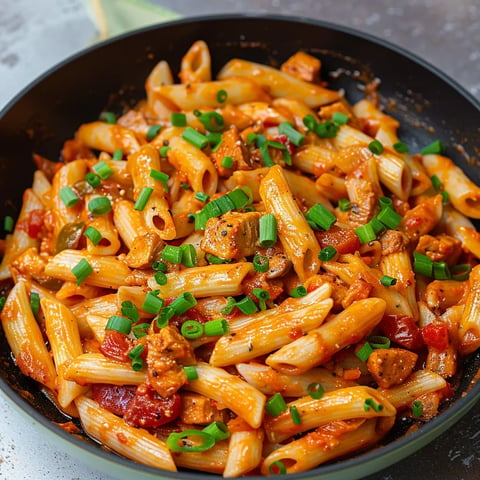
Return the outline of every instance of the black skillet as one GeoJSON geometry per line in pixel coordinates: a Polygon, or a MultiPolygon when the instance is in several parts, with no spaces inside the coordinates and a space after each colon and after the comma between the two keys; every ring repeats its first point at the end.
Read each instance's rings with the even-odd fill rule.
{"type": "MultiPolygon", "coordinates": [[[[316,21],[270,16],[221,15],[174,22],[144,29],[101,44],[69,59],[46,73],[11,101],[0,114],[0,216],[17,215],[22,192],[31,183],[33,168],[32,151],[56,160],[64,140],[72,137],[79,124],[93,120],[105,109],[119,112],[144,97],[144,82],[152,67],[161,59],[168,60],[174,72],[178,72],[181,57],[196,39],[205,39],[211,50],[215,72],[231,57],[240,57],[263,63],[278,65],[298,50],[305,50],[321,58],[324,79],[335,89],[344,88],[351,103],[363,98],[365,86],[380,79],[378,91],[385,110],[401,121],[400,137],[414,152],[438,138],[447,143],[447,153],[476,183],[480,183],[480,171],[473,162],[480,142],[480,104],[440,71],[398,48],[350,29],[316,21]]],[[[34,383],[20,374],[12,361],[3,333],[0,333],[0,388],[24,413],[43,425],[58,446],[90,465],[118,478],[201,480],[214,476],[191,472],[169,473],[136,464],[102,449],[91,441],[66,433],[53,423],[66,421],[34,383]]],[[[465,361],[458,382],[459,387],[455,398],[441,415],[407,436],[403,435],[408,424],[399,421],[383,447],[307,472],[288,476],[293,479],[352,480],[384,468],[418,450],[460,419],[475,403],[480,396],[480,384],[470,385],[480,366],[479,352],[465,361]]]]}

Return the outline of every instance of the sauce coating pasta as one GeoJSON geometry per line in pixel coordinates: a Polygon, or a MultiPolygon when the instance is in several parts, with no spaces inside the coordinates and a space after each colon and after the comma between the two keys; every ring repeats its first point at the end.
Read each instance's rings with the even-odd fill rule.
{"type": "Polygon", "coordinates": [[[480,189],[446,156],[439,140],[414,153],[397,137],[398,122],[367,98],[352,105],[338,92],[325,88],[320,81],[321,60],[301,51],[277,68],[233,58],[212,78],[209,46],[198,40],[184,56],[176,85],[167,62],[159,62],[146,81],[146,100],[118,117],[110,111],[79,127],[74,138],[65,142],[61,164],[38,158],[33,184],[24,194],[22,208],[12,233],[4,241],[0,280],[13,282],[7,297],[1,300],[1,324],[19,369],[50,391],[60,410],[79,421],[85,433],[126,458],[164,470],[190,469],[232,477],[301,472],[379,444],[401,416],[423,423],[436,416],[451,396],[462,359],[480,348],[480,235],[468,218],[480,219],[480,189]]]}

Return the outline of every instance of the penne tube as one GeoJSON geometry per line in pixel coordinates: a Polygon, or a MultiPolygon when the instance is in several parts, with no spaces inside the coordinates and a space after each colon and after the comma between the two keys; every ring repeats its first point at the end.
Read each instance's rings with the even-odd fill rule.
{"type": "Polygon", "coordinates": [[[264,203],[267,212],[275,216],[277,223],[278,235],[288,257],[292,260],[293,266],[301,282],[318,272],[320,265],[319,255],[320,247],[314,234],[300,210],[292,194],[282,168],[278,165],[270,168],[268,173],[260,183],[260,195],[264,203]]]}
{"type": "Polygon", "coordinates": [[[113,217],[115,226],[122,240],[129,249],[131,247],[136,237],[140,235],[144,235],[148,233],[145,217],[140,211],[134,209],[134,204],[128,200],[120,200],[122,201],[115,202],[113,206],[113,217]]]}
{"type": "Polygon", "coordinates": [[[347,308],[318,328],[310,331],[307,335],[299,338],[270,355],[266,359],[267,365],[282,373],[290,375],[297,375],[305,372],[314,366],[321,365],[330,359],[332,355],[349,345],[356,343],[369,333],[380,321],[385,311],[386,302],[379,298],[367,298],[353,303],[347,308]]]}
{"type": "Polygon", "coordinates": [[[301,171],[317,177],[333,168],[334,166],[335,153],[332,147],[321,145],[306,144],[294,152],[292,156],[292,164],[301,171]]]}
{"type": "Polygon", "coordinates": [[[124,420],[105,409],[100,407],[98,403],[85,396],[79,396],[75,402],[78,409],[81,422],[83,427],[88,434],[117,453],[137,462],[143,464],[169,471],[177,470],[170,451],[164,442],[144,429],[127,425],[124,420]]]}
{"type": "Polygon", "coordinates": [[[29,296],[27,290],[27,283],[21,279],[12,289],[0,314],[3,329],[6,339],[15,358],[15,362],[23,374],[30,377],[44,385],[53,391],[56,386],[57,374],[49,352],[44,342],[42,332],[31,310],[29,296]]]}
{"type": "Polygon", "coordinates": [[[476,265],[472,270],[469,277],[469,287],[465,302],[465,308],[461,320],[459,329],[460,345],[460,352],[464,355],[472,353],[478,348],[480,347],[480,266],[476,265]]]}
{"type": "Polygon", "coordinates": [[[124,301],[129,301],[133,303],[136,307],[138,311],[141,318],[153,318],[154,314],[142,310],[142,306],[146,296],[150,290],[148,288],[140,286],[121,286],[117,292],[117,300],[119,308],[124,301]]]}
{"type": "Polygon", "coordinates": [[[228,373],[223,369],[211,366],[203,362],[199,362],[196,366],[198,379],[188,381],[184,388],[191,391],[201,394],[224,405],[235,413],[249,424],[253,428],[258,428],[262,423],[266,398],[261,392],[236,376],[228,373]]]}
{"type": "Polygon", "coordinates": [[[340,199],[348,197],[348,193],[346,187],[344,178],[342,178],[336,175],[327,172],[322,174],[317,178],[316,183],[316,187],[322,195],[323,195],[328,199],[337,203],[340,199]]]}
{"type": "Polygon", "coordinates": [[[45,208],[49,208],[51,201],[50,194],[52,186],[50,182],[44,172],[40,170],[36,170],[34,173],[32,188],[32,190],[42,203],[45,208]]]}
{"type": "Polygon", "coordinates": [[[223,473],[225,468],[228,452],[228,446],[229,442],[225,441],[219,441],[209,450],[202,452],[171,452],[176,465],[180,467],[207,472],[219,474],[223,473]]]}
{"type": "Polygon", "coordinates": [[[244,431],[234,431],[231,435],[225,468],[223,475],[226,478],[230,478],[239,477],[249,472],[258,466],[262,459],[262,454],[264,434],[262,429],[254,430],[249,429],[244,431]]]}
{"type": "Polygon", "coordinates": [[[110,317],[94,314],[88,314],[85,319],[87,325],[88,325],[89,329],[93,334],[96,340],[100,343],[102,343],[105,337],[105,328],[107,324],[110,317]]]}
{"type": "Polygon", "coordinates": [[[242,291],[242,282],[246,275],[253,270],[252,264],[248,262],[240,262],[231,264],[211,265],[200,267],[194,267],[166,274],[167,280],[166,284],[161,286],[157,285],[154,278],[149,278],[148,285],[152,290],[159,289],[160,293],[159,296],[164,299],[177,296],[184,292],[189,291],[194,297],[205,297],[213,295],[239,295],[242,291]]]}
{"type": "Polygon", "coordinates": [[[45,269],[45,273],[51,277],[58,278],[62,280],[75,282],[77,280],[75,276],[72,272],[72,268],[76,266],[81,260],[85,260],[91,265],[93,272],[83,281],[87,284],[111,289],[117,288],[126,283],[125,280],[130,273],[130,269],[121,261],[115,257],[111,257],[90,255],[86,251],[68,250],[63,251],[51,258],[45,269]]]}
{"type": "Polygon", "coordinates": [[[207,44],[203,41],[200,40],[193,43],[182,59],[179,75],[182,84],[190,84],[200,82],[207,82],[211,81],[211,62],[210,53],[207,44]]]}
{"type": "Polygon", "coordinates": [[[279,313],[273,316],[266,316],[230,334],[222,336],[215,344],[209,363],[216,366],[225,366],[248,361],[277,349],[292,342],[296,336],[304,335],[311,330],[319,327],[326,317],[333,305],[333,300],[325,299],[317,304],[289,312],[279,313]]]}
{"type": "Polygon", "coordinates": [[[315,84],[309,83],[273,68],[265,65],[239,59],[233,59],[223,66],[218,75],[219,80],[231,79],[232,77],[251,78],[259,85],[270,93],[274,97],[285,97],[303,100],[310,107],[316,107],[336,101],[340,98],[338,92],[332,91],[315,84]]]}
{"type": "Polygon", "coordinates": [[[85,299],[91,299],[97,297],[103,293],[103,289],[102,288],[89,285],[78,285],[74,282],[64,282],[60,288],[55,295],[56,299],[61,301],[66,304],[70,305],[70,306],[81,301],[85,299]]]}
{"type": "Polygon", "coordinates": [[[112,215],[103,215],[94,217],[91,222],[88,223],[87,227],[92,227],[99,231],[102,236],[101,240],[96,246],[89,240],[87,240],[87,253],[94,255],[115,255],[119,250],[121,246],[121,243],[119,238],[117,229],[113,221],[112,215]]]}

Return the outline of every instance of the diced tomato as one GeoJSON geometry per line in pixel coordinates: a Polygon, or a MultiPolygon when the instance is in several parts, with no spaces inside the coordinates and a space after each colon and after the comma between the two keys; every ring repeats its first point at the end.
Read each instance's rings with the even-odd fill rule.
{"type": "Polygon", "coordinates": [[[28,234],[30,238],[37,239],[42,229],[44,223],[45,211],[41,209],[37,209],[29,212],[26,219],[17,223],[16,228],[24,231],[28,234]]]}
{"type": "Polygon", "coordinates": [[[152,389],[142,385],[138,388],[135,396],[132,401],[128,404],[124,417],[125,421],[129,424],[146,428],[156,428],[170,422],[178,417],[180,414],[182,404],[180,395],[176,393],[169,397],[162,397],[152,389]]]}
{"type": "Polygon", "coordinates": [[[185,314],[179,316],[177,315],[173,316],[169,322],[170,324],[175,326],[180,329],[184,322],[188,320],[194,320],[204,324],[209,320],[204,313],[198,308],[194,306],[185,312],[185,314]]]}
{"type": "Polygon", "coordinates": [[[424,344],[421,331],[416,324],[414,318],[403,315],[385,315],[379,325],[384,335],[388,337],[393,342],[405,348],[412,350],[419,350],[424,344]]]}
{"type": "Polygon", "coordinates": [[[127,335],[117,331],[108,329],[109,330],[105,330],[105,336],[103,341],[99,348],[100,352],[104,355],[115,360],[125,362],[129,361],[127,354],[131,348],[132,342],[127,335]]]}
{"type": "Polygon", "coordinates": [[[430,323],[421,329],[422,338],[425,344],[436,349],[440,351],[444,351],[448,347],[449,343],[448,327],[444,324],[438,324],[430,323]]]}
{"type": "Polygon", "coordinates": [[[132,385],[119,386],[108,384],[92,384],[92,391],[93,399],[102,407],[115,414],[123,416],[129,403],[135,396],[136,386],[132,385]]]}
{"type": "Polygon", "coordinates": [[[354,230],[350,228],[344,228],[334,225],[327,231],[319,231],[315,232],[317,238],[322,249],[328,246],[333,246],[339,254],[353,253],[360,248],[360,242],[354,230]]]}
{"type": "Polygon", "coordinates": [[[296,147],[289,139],[286,135],[282,134],[281,134],[274,137],[274,141],[276,141],[282,144],[286,147],[288,151],[291,155],[295,152],[296,148],[296,147]]]}

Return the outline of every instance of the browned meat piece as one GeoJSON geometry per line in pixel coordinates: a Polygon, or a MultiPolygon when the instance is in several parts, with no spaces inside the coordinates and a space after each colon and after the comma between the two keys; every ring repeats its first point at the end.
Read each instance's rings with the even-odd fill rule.
{"type": "Polygon", "coordinates": [[[446,262],[449,266],[456,264],[461,252],[462,252],[460,240],[443,233],[436,236],[424,235],[420,238],[417,246],[416,251],[430,257],[432,261],[441,262],[446,262]]]}
{"type": "Polygon", "coordinates": [[[281,71],[308,82],[317,82],[319,79],[319,72],[321,67],[321,63],[319,59],[301,51],[299,51],[293,55],[284,62],[281,67],[281,71]]]}
{"type": "Polygon", "coordinates": [[[213,161],[220,177],[228,177],[236,170],[247,170],[251,169],[248,151],[238,132],[237,126],[231,126],[222,136],[222,141],[218,149],[211,153],[211,158],[213,161]],[[225,157],[230,157],[234,160],[232,166],[229,168],[222,166],[222,162],[225,157]]]}
{"type": "Polygon", "coordinates": [[[163,397],[168,397],[173,394],[187,382],[187,378],[182,365],[191,365],[195,363],[195,358],[193,350],[188,342],[178,331],[175,327],[167,326],[158,331],[160,333],[152,334],[147,336],[147,357],[146,361],[148,369],[148,380],[150,385],[157,393],[163,397]]]}
{"type": "Polygon", "coordinates": [[[134,240],[130,250],[125,259],[125,263],[132,268],[149,268],[164,246],[164,243],[158,235],[154,232],[149,232],[145,234],[137,236],[134,240]]]}
{"type": "Polygon", "coordinates": [[[253,255],[255,252],[259,235],[259,221],[261,214],[257,212],[229,212],[221,216],[209,219],[206,226],[204,236],[201,243],[201,249],[206,252],[222,258],[229,259],[240,258],[246,256],[253,255]]]}
{"type": "Polygon", "coordinates": [[[210,399],[202,395],[193,393],[182,394],[182,410],[180,416],[181,421],[187,424],[205,425],[215,421],[225,422],[227,418],[227,412],[219,410],[210,399]]]}
{"type": "Polygon", "coordinates": [[[380,240],[382,248],[382,254],[387,255],[404,251],[408,243],[408,239],[405,234],[396,230],[387,230],[381,235],[380,240]]]}
{"type": "Polygon", "coordinates": [[[367,363],[368,369],[374,379],[381,388],[389,388],[394,385],[402,383],[412,372],[415,366],[418,356],[417,354],[401,348],[390,348],[386,349],[376,349],[369,357],[367,363]]]}

